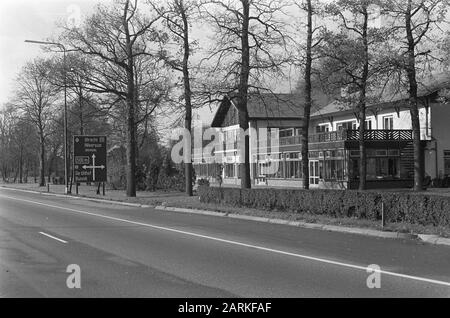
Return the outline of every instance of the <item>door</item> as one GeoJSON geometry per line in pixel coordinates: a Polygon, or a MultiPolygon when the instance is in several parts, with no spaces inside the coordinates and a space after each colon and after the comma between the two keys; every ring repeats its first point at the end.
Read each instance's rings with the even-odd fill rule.
{"type": "Polygon", "coordinates": [[[309,183],[312,185],[318,185],[319,183],[319,161],[317,160],[310,160],[309,165],[309,176],[310,178],[309,183]]]}

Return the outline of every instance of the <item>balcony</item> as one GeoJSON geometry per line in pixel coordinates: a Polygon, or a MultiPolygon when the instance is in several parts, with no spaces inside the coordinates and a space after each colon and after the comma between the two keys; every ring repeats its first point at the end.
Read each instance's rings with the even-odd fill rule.
{"type": "MultiPolygon", "coordinates": [[[[366,130],[364,133],[364,140],[369,141],[410,141],[413,139],[412,130],[366,130]]],[[[334,131],[311,135],[309,138],[309,143],[333,142],[334,141],[359,141],[360,137],[360,133],[359,130],[341,130],[339,131],[334,131]]]]}
{"type": "Polygon", "coordinates": [[[279,138],[279,146],[299,145],[301,144],[301,136],[290,136],[288,137],[283,137],[279,138]]]}

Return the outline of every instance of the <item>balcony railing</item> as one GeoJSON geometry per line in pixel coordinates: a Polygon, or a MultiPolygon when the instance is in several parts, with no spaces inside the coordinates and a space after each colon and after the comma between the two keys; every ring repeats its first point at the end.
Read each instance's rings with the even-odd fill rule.
{"type": "Polygon", "coordinates": [[[315,134],[309,136],[309,143],[332,142],[335,141],[341,141],[346,140],[346,136],[347,131],[345,130],[341,130],[339,131],[334,131],[315,134]]]}
{"type": "MultiPolygon", "coordinates": [[[[365,130],[364,135],[364,140],[369,141],[408,141],[413,139],[412,130],[365,130]]],[[[359,130],[341,130],[339,131],[335,131],[316,134],[309,136],[309,143],[331,142],[334,141],[358,141],[360,138],[360,134],[359,130]]]]}
{"type": "Polygon", "coordinates": [[[291,136],[287,137],[283,137],[279,138],[279,146],[296,145],[302,144],[301,143],[301,136],[291,136]]]}
{"type": "MultiPolygon", "coordinates": [[[[413,136],[412,134],[412,130],[366,130],[364,133],[364,140],[392,140],[396,141],[407,140],[412,140],[413,136]]],[[[360,134],[359,130],[347,130],[347,140],[360,140],[360,134]]]]}
{"type": "MultiPolygon", "coordinates": [[[[366,130],[364,133],[364,140],[369,141],[411,141],[413,138],[412,130],[366,130]]],[[[309,136],[309,144],[342,141],[358,141],[360,135],[359,130],[339,130],[341,131],[336,131],[313,134],[309,136]]],[[[297,145],[301,145],[301,136],[291,136],[287,137],[282,137],[278,139],[278,147],[297,145]]],[[[238,141],[233,141],[235,142],[222,143],[223,149],[226,151],[238,150],[239,146],[238,141]]],[[[276,140],[272,140],[268,139],[266,147],[259,146],[260,149],[270,149],[272,145],[276,145],[277,144],[276,140]]]]}

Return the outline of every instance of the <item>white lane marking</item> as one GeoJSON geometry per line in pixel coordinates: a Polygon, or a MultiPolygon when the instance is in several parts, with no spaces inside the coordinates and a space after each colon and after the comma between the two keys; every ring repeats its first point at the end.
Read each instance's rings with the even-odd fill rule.
{"type": "MultiPolygon", "coordinates": [[[[152,228],[186,235],[234,245],[241,246],[264,251],[308,260],[328,264],[360,270],[367,272],[367,267],[330,260],[304,255],[265,247],[261,246],[244,243],[200,234],[150,224],[123,219],[79,210],[58,206],[47,204],[40,202],[22,199],[0,195],[10,199],[54,208],[73,212],[86,215],[94,216],[106,219],[152,228]]],[[[381,270],[376,272],[378,272],[386,275],[423,282],[450,287],[450,282],[443,281],[393,272],[381,270]]]]}
{"type": "Polygon", "coordinates": [[[51,235],[44,232],[38,232],[41,234],[48,237],[63,243],[66,244],[69,242],[63,240],[51,235]]]}

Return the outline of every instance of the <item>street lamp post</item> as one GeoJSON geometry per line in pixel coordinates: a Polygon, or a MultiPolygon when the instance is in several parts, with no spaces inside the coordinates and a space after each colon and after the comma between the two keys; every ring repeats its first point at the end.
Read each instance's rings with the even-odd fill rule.
{"type": "Polygon", "coordinates": [[[69,185],[69,169],[68,146],[68,129],[67,106],[67,83],[66,54],[67,50],[63,44],[55,42],[38,41],[30,40],[25,40],[26,43],[31,43],[43,45],[52,45],[57,46],[62,49],[63,55],[64,79],[64,146],[65,180],[65,194],[70,194],[69,185]]]}

